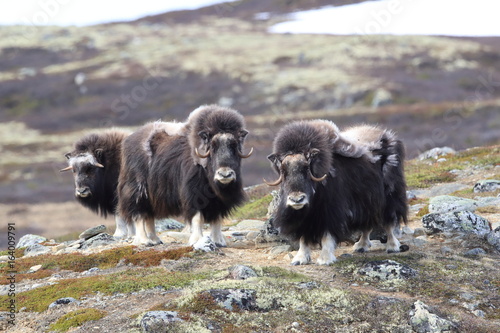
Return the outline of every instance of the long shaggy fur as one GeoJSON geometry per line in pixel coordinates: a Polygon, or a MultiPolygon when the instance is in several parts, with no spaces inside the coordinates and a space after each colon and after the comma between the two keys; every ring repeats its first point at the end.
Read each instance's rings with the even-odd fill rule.
{"type": "MultiPolygon", "coordinates": [[[[209,138],[221,133],[228,133],[239,139],[244,128],[243,116],[233,110],[212,105],[201,107],[191,113],[188,119],[182,126],[176,125],[178,130],[174,133],[162,129],[165,127],[152,124],[146,125],[131,135],[124,141],[123,150],[122,172],[119,183],[119,211],[127,221],[132,221],[140,217],[159,218],[183,215],[188,223],[197,212],[201,212],[205,222],[210,223],[227,216],[230,212],[244,201],[245,197],[241,180],[239,161],[235,161],[237,177],[236,181],[226,186],[217,185],[213,179],[212,156],[202,159],[195,154],[195,147],[202,153],[208,151],[207,143],[200,138],[200,132],[206,132],[209,138]]],[[[242,149],[243,139],[238,142],[238,148],[242,149]]]]}
{"type": "Polygon", "coordinates": [[[76,197],[79,203],[105,218],[109,214],[114,214],[118,203],[117,196],[117,187],[121,164],[121,147],[123,140],[130,134],[127,132],[115,130],[111,130],[101,133],[92,133],[85,136],[80,139],[74,144],[74,149],[68,154],[69,158],[84,154],[90,154],[94,156],[95,160],[106,167],[96,170],[95,179],[93,183],[92,196],[84,198],[76,197]]]}
{"type": "MultiPolygon", "coordinates": [[[[327,178],[321,182],[313,182],[309,180],[313,187],[308,209],[293,210],[286,206],[286,198],[291,189],[287,189],[284,182],[280,188],[281,200],[275,213],[274,224],[284,234],[296,240],[302,237],[306,244],[318,244],[327,231],[337,242],[345,240],[355,231],[366,231],[378,227],[383,229],[388,225],[394,225],[394,218],[388,219],[384,216],[394,210],[388,207],[394,203],[389,200],[394,192],[386,197],[383,168],[387,162],[381,158],[387,155],[390,145],[380,144],[379,151],[374,152],[368,145],[359,144],[351,137],[342,135],[333,123],[322,121],[311,121],[307,122],[294,122],[282,128],[275,138],[273,153],[270,157],[276,170],[280,173],[281,163],[286,156],[301,154],[307,157],[312,148],[318,149],[319,153],[311,160],[310,167],[314,176],[320,177],[327,173],[327,178]]],[[[400,146],[396,143],[394,152],[399,152],[400,146]]],[[[405,214],[402,209],[398,214],[405,214]]]]}

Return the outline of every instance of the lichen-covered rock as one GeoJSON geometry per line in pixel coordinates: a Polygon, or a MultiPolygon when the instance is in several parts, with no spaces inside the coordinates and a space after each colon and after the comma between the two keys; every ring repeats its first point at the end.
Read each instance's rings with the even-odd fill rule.
{"type": "Polygon", "coordinates": [[[496,191],[496,190],[500,189],[500,180],[481,180],[475,184],[473,189],[475,193],[490,192],[496,191]]]}
{"type": "Polygon", "coordinates": [[[79,235],[79,238],[82,239],[86,240],[99,234],[104,232],[106,230],[106,226],[104,225],[100,225],[98,226],[92,227],[86,230],[79,235]]]}
{"type": "Polygon", "coordinates": [[[450,321],[440,317],[435,314],[430,312],[429,307],[424,303],[418,300],[414,303],[411,311],[410,312],[410,323],[414,331],[418,333],[429,333],[452,332],[456,332],[457,330],[456,325],[450,321]]]}
{"type": "Polygon", "coordinates": [[[241,265],[237,265],[229,268],[229,272],[232,278],[235,279],[242,280],[247,279],[253,277],[257,277],[257,273],[251,268],[247,266],[241,265]]]}
{"type": "Polygon", "coordinates": [[[486,235],[486,239],[488,243],[494,247],[498,251],[500,251],[500,227],[498,227],[493,231],[492,231],[486,235]]]}
{"type": "Polygon", "coordinates": [[[277,229],[273,227],[273,218],[270,218],[270,219],[266,221],[261,230],[259,236],[256,237],[255,242],[258,243],[289,243],[289,240],[281,235],[277,229]]]}
{"type": "Polygon", "coordinates": [[[173,230],[182,229],[186,226],[184,224],[173,219],[167,218],[165,219],[160,219],[155,221],[155,229],[157,233],[159,233],[168,230],[173,230]]]}
{"type": "Polygon", "coordinates": [[[488,221],[482,217],[475,214],[469,211],[459,211],[461,212],[442,213],[444,214],[433,213],[423,216],[422,221],[423,226],[427,234],[433,234],[441,232],[473,233],[478,235],[483,236],[490,232],[490,227],[488,221]]]}
{"type": "Polygon", "coordinates": [[[60,298],[50,304],[48,308],[52,308],[57,306],[60,305],[65,305],[76,302],[77,304],[81,303],[79,301],[72,297],[63,297],[65,298],[60,298]]]}
{"type": "Polygon", "coordinates": [[[429,201],[429,213],[442,213],[462,211],[469,211],[473,212],[479,206],[476,200],[469,199],[446,195],[441,195],[431,198],[429,201]]]}
{"type": "Polygon", "coordinates": [[[211,252],[216,251],[217,247],[215,243],[211,238],[211,237],[207,235],[208,236],[204,236],[197,241],[193,246],[194,250],[198,250],[206,252],[211,252]]]}
{"type": "Polygon", "coordinates": [[[364,277],[371,280],[383,281],[399,279],[407,279],[417,276],[417,271],[406,265],[404,265],[392,260],[380,260],[376,261],[369,262],[362,267],[358,270],[358,274],[364,277]]]}
{"type": "Polygon", "coordinates": [[[16,246],[16,248],[28,247],[28,246],[41,243],[47,241],[45,237],[37,235],[32,234],[28,234],[23,236],[22,236],[16,246]]]}
{"type": "Polygon", "coordinates": [[[87,239],[81,245],[81,249],[84,249],[96,247],[108,245],[116,243],[117,241],[114,237],[106,233],[101,233],[97,235],[87,239]]]}
{"type": "Polygon", "coordinates": [[[453,148],[444,146],[446,147],[436,147],[422,153],[418,156],[419,160],[432,159],[436,159],[442,156],[450,155],[454,155],[457,153],[456,152],[453,148]]]}
{"type": "Polygon", "coordinates": [[[38,244],[33,244],[29,246],[27,246],[24,252],[24,256],[28,257],[42,255],[40,254],[45,254],[51,252],[51,250],[49,247],[36,243],[38,244]]]}
{"type": "Polygon", "coordinates": [[[207,291],[219,305],[231,311],[245,310],[250,311],[255,311],[259,310],[257,303],[256,296],[257,294],[255,290],[249,289],[212,289],[207,291]]]}
{"type": "Polygon", "coordinates": [[[171,311],[150,311],[145,313],[142,317],[140,321],[140,325],[143,332],[147,333],[151,333],[168,332],[170,327],[173,323],[178,322],[184,321],[180,318],[179,319],[177,312],[171,311]]]}
{"type": "Polygon", "coordinates": [[[465,256],[476,256],[485,255],[486,253],[486,251],[484,249],[480,248],[474,248],[470,250],[469,250],[464,253],[465,256]]]}

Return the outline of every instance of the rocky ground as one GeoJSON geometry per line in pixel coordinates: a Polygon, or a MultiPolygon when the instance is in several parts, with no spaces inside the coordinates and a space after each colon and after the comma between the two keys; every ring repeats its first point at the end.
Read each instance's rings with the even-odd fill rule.
{"type": "MultiPolygon", "coordinates": [[[[500,328],[500,267],[500,173],[499,146],[456,153],[440,150],[409,163],[407,174],[410,185],[415,177],[440,175],[443,167],[455,177],[446,181],[436,181],[425,188],[411,187],[408,193],[411,208],[410,223],[401,229],[400,240],[410,250],[396,254],[387,254],[380,240],[372,240],[371,252],[352,254],[351,244],[342,243],[336,251],[338,261],[330,266],[309,265],[290,266],[295,247],[273,233],[266,222],[267,201],[260,201],[264,191],[259,188],[251,188],[253,201],[245,207],[255,211],[256,202],[261,219],[228,221],[224,233],[228,242],[228,248],[216,249],[208,238],[193,248],[185,246],[188,234],[181,231],[183,224],[173,220],[157,221],[157,228],[164,243],[153,248],[131,247],[127,241],[115,241],[103,226],[94,227],[81,234],[78,240],[59,242],[41,237],[25,236],[19,241],[14,266],[17,271],[15,287],[15,327],[9,324],[9,312],[0,313],[0,328],[13,332],[67,331],[84,332],[122,331],[137,332],[481,332],[498,332],[500,328]]],[[[1,304],[8,304],[10,287],[3,278],[0,298],[1,304]]],[[[9,269],[9,254],[4,252],[0,266],[4,276],[9,269]]],[[[313,251],[313,260],[320,253],[313,251]]]]}

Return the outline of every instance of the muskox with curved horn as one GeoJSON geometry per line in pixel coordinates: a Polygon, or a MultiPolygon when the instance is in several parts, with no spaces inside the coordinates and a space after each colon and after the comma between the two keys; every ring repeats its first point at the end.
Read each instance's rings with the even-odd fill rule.
{"type": "Polygon", "coordinates": [[[68,160],[69,166],[60,171],[73,171],[75,187],[75,196],[78,202],[101,216],[105,217],[109,214],[115,214],[116,230],[114,234],[116,238],[132,237],[135,233],[133,224],[128,227],[126,222],[116,213],[116,209],[118,201],[117,196],[117,187],[121,164],[121,151],[122,141],[131,133],[117,130],[109,130],[101,133],[93,133],[86,135],[78,140],[74,145],[74,149],[65,155],[68,160]]]}
{"type": "MultiPolygon", "coordinates": [[[[282,233],[300,242],[299,252],[292,260],[293,265],[310,263],[310,245],[321,244],[322,249],[318,260],[318,264],[330,264],[336,260],[334,252],[337,243],[348,239],[352,233],[360,231],[369,236],[371,230],[378,227],[386,231],[388,237],[387,252],[399,252],[399,242],[395,237],[393,231],[399,224],[399,220],[385,218],[385,213],[394,211],[386,206],[392,203],[386,199],[384,172],[383,146],[363,144],[348,136],[343,136],[335,124],[329,121],[317,120],[295,122],[287,125],[280,130],[274,141],[273,153],[268,157],[279,176],[278,180],[268,185],[280,186],[280,201],[274,214],[274,225],[282,233]],[[376,152],[375,146],[382,150],[376,152]]],[[[355,246],[355,251],[368,250],[369,241],[362,238],[355,246]]]]}
{"type": "Polygon", "coordinates": [[[125,139],[123,147],[122,170],[119,182],[119,211],[127,221],[135,221],[137,230],[134,244],[154,245],[162,242],[154,231],[154,219],[172,216],[183,216],[192,229],[189,244],[193,244],[201,238],[203,223],[211,223],[211,235],[217,246],[225,246],[226,243],[221,231],[222,219],[245,200],[241,175],[241,159],[250,156],[251,152],[247,154],[243,154],[243,144],[248,132],[245,128],[243,117],[235,110],[214,105],[200,107],[192,112],[185,123],[172,123],[148,124],[125,139]]]}

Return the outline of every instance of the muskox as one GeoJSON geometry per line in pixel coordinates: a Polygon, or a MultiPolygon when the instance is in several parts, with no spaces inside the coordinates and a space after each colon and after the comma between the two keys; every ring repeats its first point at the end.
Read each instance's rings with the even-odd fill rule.
{"type": "Polygon", "coordinates": [[[74,145],[74,149],[65,155],[68,160],[69,166],[60,171],[67,171],[72,170],[74,176],[75,190],[75,197],[79,203],[96,213],[106,218],[108,214],[115,214],[116,230],[113,237],[120,238],[135,236],[134,225],[129,226],[120,216],[116,214],[116,209],[118,201],[117,196],[117,188],[121,165],[121,146],[123,141],[129,134],[128,132],[116,130],[109,130],[101,133],[93,133],[86,135],[77,141],[74,145]]]}
{"type": "Polygon", "coordinates": [[[211,237],[218,246],[225,246],[226,243],[221,231],[222,219],[245,200],[245,196],[242,185],[241,168],[241,159],[249,157],[252,151],[246,155],[243,154],[243,144],[248,132],[245,128],[243,117],[235,110],[214,105],[200,107],[191,113],[185,123],[153,123],[145,125],[124,140],[122,156],[122,170],[119,181],[119,212],[125,219],[136,223],[136,235],[133,244],[155,245],[161,242],[154,229],[154,219],[175,216],[183,216],[187,223],[191,225],[191,233],[189,244],[195,244],[202,236],[203,222],[211,224],[211,237]]]}
{"type": "Polygon", "coordinates": [[[372,229],[377,228],[383,229],[387,234],[387,252],[400,252],[400,245],[394,234],[394,229],[399,227],[400,220],[406,221],[406,193],[400,194],[402,181],[404,186],[404,177],[394,180],[390,179],[396,168],[402,173],[402,155],[398,155],[401,145],[390,133],[382,131],[377,139],[362,137],[353,131],[342,134],[334,123],[322,120],[294,122],[283,127],[278,133],[274,141],[272,154],[268,157],[279,176],[277,181],[268,184],[273,186],[280,185],[279,202],[274,213],[273,225],[282,233],[299,242],[299,250],[291,264],[306,264],[310,262],[310,245],[321,244],[322,249],[317,263],[326,265],[336,261],[334,251],[337,243],[348,239],[354,232],[362,231],[362,238],[355,244],[354,249],[360,252],[367,251],[370,245],[369,236],[372,229]],[[397,201],[396,207],[390,206],[397,201]],[[398,204],[404,205],[403,210],[398,204]]]}

